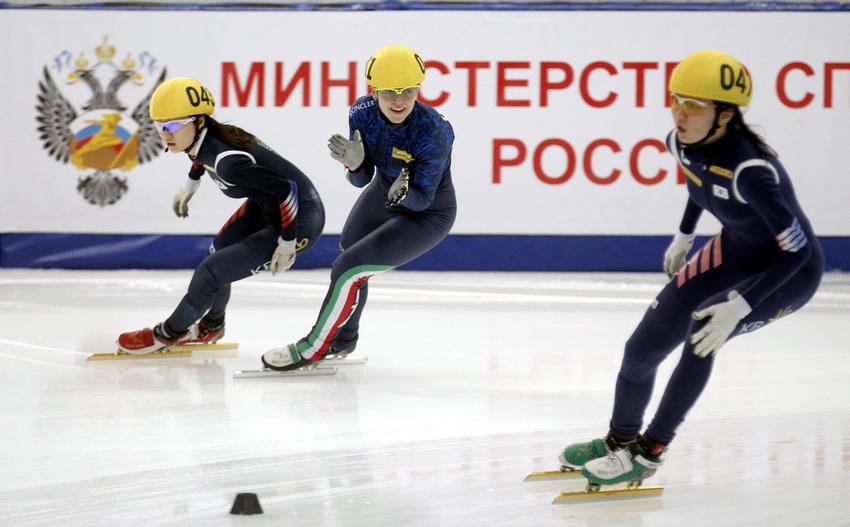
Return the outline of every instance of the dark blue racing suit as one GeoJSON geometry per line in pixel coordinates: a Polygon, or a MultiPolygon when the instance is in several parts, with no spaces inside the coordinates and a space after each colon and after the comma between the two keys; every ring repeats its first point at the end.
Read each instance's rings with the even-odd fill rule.
{"type": "Polygon", "coordinates": [[[354,137],[354,130],[360,130],[366,156],[362,164],[346,174],[349,181],[357,187],[365,187],[345,222],[340,241],[342,252],[333,262],[330,285],[316,323],[308,336],[297,342],[297,349],[304,358],[317,361],[324,357],[330,349],[351,349],[358,338],[359,322],[368,295],[368,279],[375,274],[387,271],[412,260],[434,247],[449,233],[456,216],[456,199],[451,177],[451,154],[454,135],[451,124],[432,108],[417,101],[411,113],[401,124],[393,124],[383,116],[375,99],[369,94],[358,99],[351,108],[349,116],[350,138],[354,137]],[[406,197],[396,206],[384,206],[390,186],[405,168],[409,171],[409,189],[406,197]]]}
{"type": "Polygon", "coordinates": [[[247,198],[216,235],[208,255],[195,269],[188,291],[166,323],[166,329],[173,334],[181,334],[206,313],[211,320],[222,320],[230,295],[230,284],[268,269],[271,257],[277,247],[279,237],[285,240],[296,240],[297,253],[306,250],[322,235],[325,219],[323,204],[312,182],[295,166],[262,143],[252,144],[245,150],[234,148],[215,137],[205,128],[198,139],[199,145],[189,177],[197,181],[205,171],[226,196],[233,198],[247,198]]]}
{"type": "Polygon", "coordinates": [[[656,414],[645,435],[649,441],[666,445],[674,438],[676,430],[705,387],[712,368],[714,357],[701,358],[695,355],[688,338],[706,322],[695,322],[691,313],[707,306],[725,301],[730,290],[737,290],[753,310],[738,323],[730,338],[757,330],[799,309],[812,298],[820,282],[823,271],[823,255],[818,241],[798,202],[788,174],[775,155],[762,152],[738,130],[730,128],[726,135],[714,143],[698,148],[688,148],[677,141],[675,129],[668,137],[667,145],[686,174],[689,197],[680,227],[682,233],[692,233],[703,210],[707,210],[721,222],[722,230],[693,255],[655,299],[627,343],[618,379],[611,428],[623,435],[637,434],[641,429],[644,412],[651,396],[657,367],[667,355],[685,341],[684,349],[665,391],[656,414]]]}

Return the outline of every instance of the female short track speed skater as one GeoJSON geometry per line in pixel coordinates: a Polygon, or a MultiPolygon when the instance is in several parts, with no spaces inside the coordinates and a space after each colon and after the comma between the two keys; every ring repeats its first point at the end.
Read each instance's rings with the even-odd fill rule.
{"type": "Polygon", "coordinates": [[[559,458],[563,466],[582,469],[583,474],[593,486],[640,481],[652,475],[661,464],[661,456],[706,385],[718,350],[728,339],[755,331],[800,309],[812,298],[822,278],[823,258],[819,243],[797,200],[788,175],[773,150],[743,122],[741,108],[751,102],[752,82],[748,70],[731,55],[715,51],[700,51],[687,56],[673,71],[669,85],[675,129],[667,137],[667,146],[687,176],[688,199],[679,229],[664,256],[664,268],[671,280],[658,295],[627,342],[616,385],[614,406],[607,438],[568,446],[559,458]],[[644,434],[639,434],[659,363],[682,342],[685,346],[655,415],[644,434]],[[696,223],[704,209],[716,216],[723,228],[685,263],[685,258],[693,242],[696,223]]]}
{"type": "Polygon", "coordinates": [[[359,323],[367,298],[369,278],[410,261],[436,246],[449,232],[456,217],[456,199],[451,177],[451,154],[454,135],[451,125],[434,109],[416,100],[425,75],[423,60],[408,47],[394,45],[381,48],[366,63],[366,79],[373,92],[356,100],[349,112],[349,137],[334,134],[329,140],[330,155],[345,166],[348,181],[356,187],[366,187],[356,202],[345,223],[340,240],[341,252],[333,263],[330,284],[316,323],[307,336],[290,345],[268,351],[261,358],[267,368],[284,371],[304,367],[331,355],[344,355],[354,350],[358,337],[359,323]]]}
{"type": "Polygon", "coordinates": [[[215,236],[208,254],[196,268],[186,294],[170,317],[153,327],[121,334],[118,340],[119,350],[131,354],[143,354],[165,351],[178,344],[212,343],[224,335],[225,310],[230,296],[231,283],[268,269],[274,274],[289,269],[297,253],[307,249],[321,236],[325,219],[323,204],[311,180],[294,165],[279,155],[251,134],[238,127],[220,123],[211,117],[215,108],[213,96],[198,80],[187,78],[175,78],[163,82],[153,93],[150,104],[150,115],[167,149],[174,153],[185,152],[193,162],[188,179],[173,199],[173,210],[178,217],[188,216],[188,203],[200,184],[200,178],[205,171],[227,197],[246,199],[215,236]]]}

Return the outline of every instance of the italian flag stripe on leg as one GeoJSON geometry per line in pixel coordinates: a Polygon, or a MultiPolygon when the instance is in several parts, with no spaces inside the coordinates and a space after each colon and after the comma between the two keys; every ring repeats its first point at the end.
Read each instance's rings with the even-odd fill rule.
{"type": "Polygon", "coordinates": [[[321,313],[318,322],[308,337],[305,349],[298,350],[304,358],[310,359],[315,355],[322,357],[329,346],[333,336],[350,315],[350,311],[360,285],[374,275],[391,270],[394,266],[370,265],[363,265],[352,268],[341,275],[334,284],[331,297],[321,313]]]}

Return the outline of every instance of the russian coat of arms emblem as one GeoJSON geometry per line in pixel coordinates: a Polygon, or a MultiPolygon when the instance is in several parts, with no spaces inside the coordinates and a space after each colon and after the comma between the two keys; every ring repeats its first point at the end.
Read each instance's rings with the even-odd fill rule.
{"type": "Polygon", "coordinates": [[[118,59],[116,49],[105,36],[102,43],[96,47],[90,60],[83,51],[76,56],[66,50],[54,57],[50,67],[45,65],[39,87],[36,104],[39,137],[50,156],[61,163],[69,163],[85,173],[79,176],[77,189],[86,201],[102,207],[116,203],[128,189],[126,178],[116,173],[130,171],[139,164],[150,161],[162,151],[163,146],[148,113],[148,107],[153,90],[165,79],[166,70],[158,64],[157,59],[148,53],[127,53],[123,59],[118,59]],[[136,93],[141,93],[131,111],[118,96],[125,86],[133,86],[136,93]]]}

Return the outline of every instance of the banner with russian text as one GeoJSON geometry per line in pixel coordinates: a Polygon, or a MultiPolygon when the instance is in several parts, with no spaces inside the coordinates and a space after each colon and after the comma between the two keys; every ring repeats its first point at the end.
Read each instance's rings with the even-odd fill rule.
{"type": "MultiPolygon", "coordinates": [[[[215,232],[238,206],[207,180],[190,203],[188,219],[175,218],[170,201],[190,168],[186,155],[163,153],[138,129],[147,98],[159,78],[187,75],[203,80],[217,99],[217,118],[253,132],[315,180],[328,212],[327,233],[338,233],[359,191],[346,183],[341,166],[328,156],[327,139],[332,133],[347,133],[348,105],[367,90],[362,72],[371,53],[385,44],[402,43],[414,48],[428,63],[421,98],[449,118],[456,132],[452,168],[460,208],[453,234],[610,235],[662,235],[675,231],[686,197],[682,176],[662,142],[672,126],[666,84],[674,64],[694,49],[719,48],[734,55],[747,65],[754,79],[754,101],[745,116],[779,153],[796,186],[800,201],[820,235],[850,236],[850,169],[845,159],[850,134],[850,13],[610,12],[440,12],[76,11],[6,10],[0,18],[4,81],[0,86],[3,162],[0,232],[133,233],[192,234],[215,232]]],[[[718,227],[705,215],[699,232],[710,233],[718,227]]]]}

